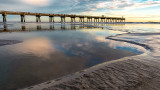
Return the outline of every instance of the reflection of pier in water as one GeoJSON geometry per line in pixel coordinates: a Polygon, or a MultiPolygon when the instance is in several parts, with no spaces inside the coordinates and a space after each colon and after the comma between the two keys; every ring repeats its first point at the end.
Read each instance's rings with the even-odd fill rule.
{"type": "Polygon", "coordinates": [[[7,31],[8,29],[7,25],[5,23],[4,25],[4,31],[7,31]]]}
{"type": "Polygon", "coordinates": [[[11,27],[13,28],[8,28],[8,25],[6,24],[4,24],[2,29],[0,29],[0,32],[23,32],[38,31],[46,31],[61,30],[71,30],[86,29],[91,29],[95,28],[93,29],[98,28],[96,29],[100,28],[102,29],[106,28],[102,26],[121,26],[126,24],[102,24],[96,23],[92,25],[82,24],[76,24],[78,25],[74,24],[70,24],[72,25],[68,24],[53,25],[55,24],[48,25],[44,25],[46,26],[39,24],[35,26],[37,27],[32,27],[24,25],[18,26],[20,27],[16,28],[11,27]]]}

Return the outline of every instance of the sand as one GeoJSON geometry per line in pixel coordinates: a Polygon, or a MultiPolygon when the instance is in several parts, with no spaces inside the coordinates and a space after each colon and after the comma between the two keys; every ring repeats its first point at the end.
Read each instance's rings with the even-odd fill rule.
{"type": "Polygon", "coordinates": [[[148,33],[149,34],[139,33],[131,34],[127,33],[129,34],[125,34],[107,37],[106,39],[108,39],[130,43],[140,45],[148,49],[148,52],[143,53],[145,54],[135,56],[127,57],[117,60],[106,62],[92,67],[82,71],[57,79],[45,82],[37,85],[24,88],[24,90],[75,90],[83,90],[81,89],[88,90],[160,90],[160,39],[160,34],[148,33]],[[124,39],[127,37],[131,38],[133,39],[124,39]]]}

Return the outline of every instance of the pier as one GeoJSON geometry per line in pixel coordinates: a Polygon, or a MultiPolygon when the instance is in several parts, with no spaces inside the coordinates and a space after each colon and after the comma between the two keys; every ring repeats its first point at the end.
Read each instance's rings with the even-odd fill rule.
{"type": "Polygon", "coordinates": [[[104,15],[100,16],[93,16],[77,15],[61,14],[55,14],[39,13],[24,12],[20,12],[6,11],[0,11],[0,14],[2,14],[3,20],[3,22],[7,22],[7,15],[19,15],[21,19],[21,22],[26,22],[25,16],[35,16],[36,18],[36,22],[41,22],[41,17],[44,16],[48,16],[49,18],[49,22],[53,22],[54,24],[55,20],[54,22],[54,17],[59,17],[61,18],[60,22],[63,23],[67,22],[66,21],[66,17],[72,18],[71,19],[71,23],[77,23],[75,22],[84,23],[88,23],[95,22],[93,23],[103,22],[103,23],[107,22],[105,23],[110,22],[114,23],[119,22],[125,22],[125,18],[121,17],[105,17],[104,15]],[[79,18],[78,22],[77,20],[76,22],[76,18],[79,18]]]}

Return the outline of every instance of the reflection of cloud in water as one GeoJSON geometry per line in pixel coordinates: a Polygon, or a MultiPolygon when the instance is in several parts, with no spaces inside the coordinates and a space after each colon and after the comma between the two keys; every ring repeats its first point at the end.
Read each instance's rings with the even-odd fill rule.
{"type": "Polygon", "coordinates": [[[92,29],[90,30],[86,29],[88,30],[82,30],[82,32],[84,32],[94,36],[96,35],[97,37],[97,35],[104,36],[110,35],[121,34],[126,33],[124,32],[111,30],[103,30],[99,29],[101,30],[94,29],[96,30],[92,29]]]}
{"type": "Polygon", "coordinates": [[[146,52],[146,49],[143,47],[137,45],[126,43],[128,42],[122,42],[116,41],[105,39],[105,37],[100,36],[96,36],[95,39],[99,42],[101,42],[108,43],[109,47],[116,49],[118,48],[116,47],[128,47],[133,49],[137,49],[137,50],[142,52],[146,52]]]}
{"type": "Polygon", "coordinates": [[[98,34],[99,35],[108,35],[109,32],[106,30],[96,30],[92,29],[88,29],[86,30],[82,30],[83,33],[87,33],[88,34],[93,35],[93,36],[98,34]]]}
{"type": "Polygon", "coordinates": [[[38,57],[42,57],[48,59],[50,58],[50,54],[54,52],[55,50],[52,45],[49,39],[45,38],[33,38],[35,39],[28,40],[23,43],[19,46],[16,48],[22,51],[19,52],[26,53],[30,54],[30,53],[38,57]]]}
{"type": "Polygon", "coordinates": [[[108,30],[110,34],[121,34],[126,33],[121,31],[108,30]]]}
{"type": "Polygon", "coordinates": [[[75,46],[79,47],[83,47],[83,44],[80,44],[80,43],[75,46]]]}
{"type": "Polygon", "coordinates": [[[119,34],[125,33],[123,32],[111,30],[94,30],[90,31],[86,30],[87,31],[83,30],[83,32],[87,33],[93,37],[93,39],[101,43],[107,43],[108,46],[115,49],[119,49],[131,51],[139,53],[137,52],[146,52],[146,49],[143,47],[136,45],[124,42],[115,41],[106,39],[106,38],[109,32],[110,34],[108,35],[112,34],[111,35],[117,34],[121,33],[119,34]]]}
{"type": "Polygon", "coordinates": [[[102,36],[95,36],[95,39],[99,42],[106,42],[106,39],[102,36]]]}

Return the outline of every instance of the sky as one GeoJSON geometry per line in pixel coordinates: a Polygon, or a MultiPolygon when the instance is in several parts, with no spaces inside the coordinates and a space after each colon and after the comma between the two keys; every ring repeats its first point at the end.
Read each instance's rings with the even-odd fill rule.
{"type": "MultiPolygon", "coordinates": [[[[122,17],[122,16],[126,18],[126,21],[131,22],[146,22],[151,21],[156,22],[160,22],[160,0],[0,0],[0,10],[3,11],[5,10],[10,11],[24,11],[28,12],[47,13],[64,14],[68,14],[87,15],[99,16],[103,15],[111,17],[122,17]]],[[[18,17],[12,17],[13,20],[18,17]]]]}

